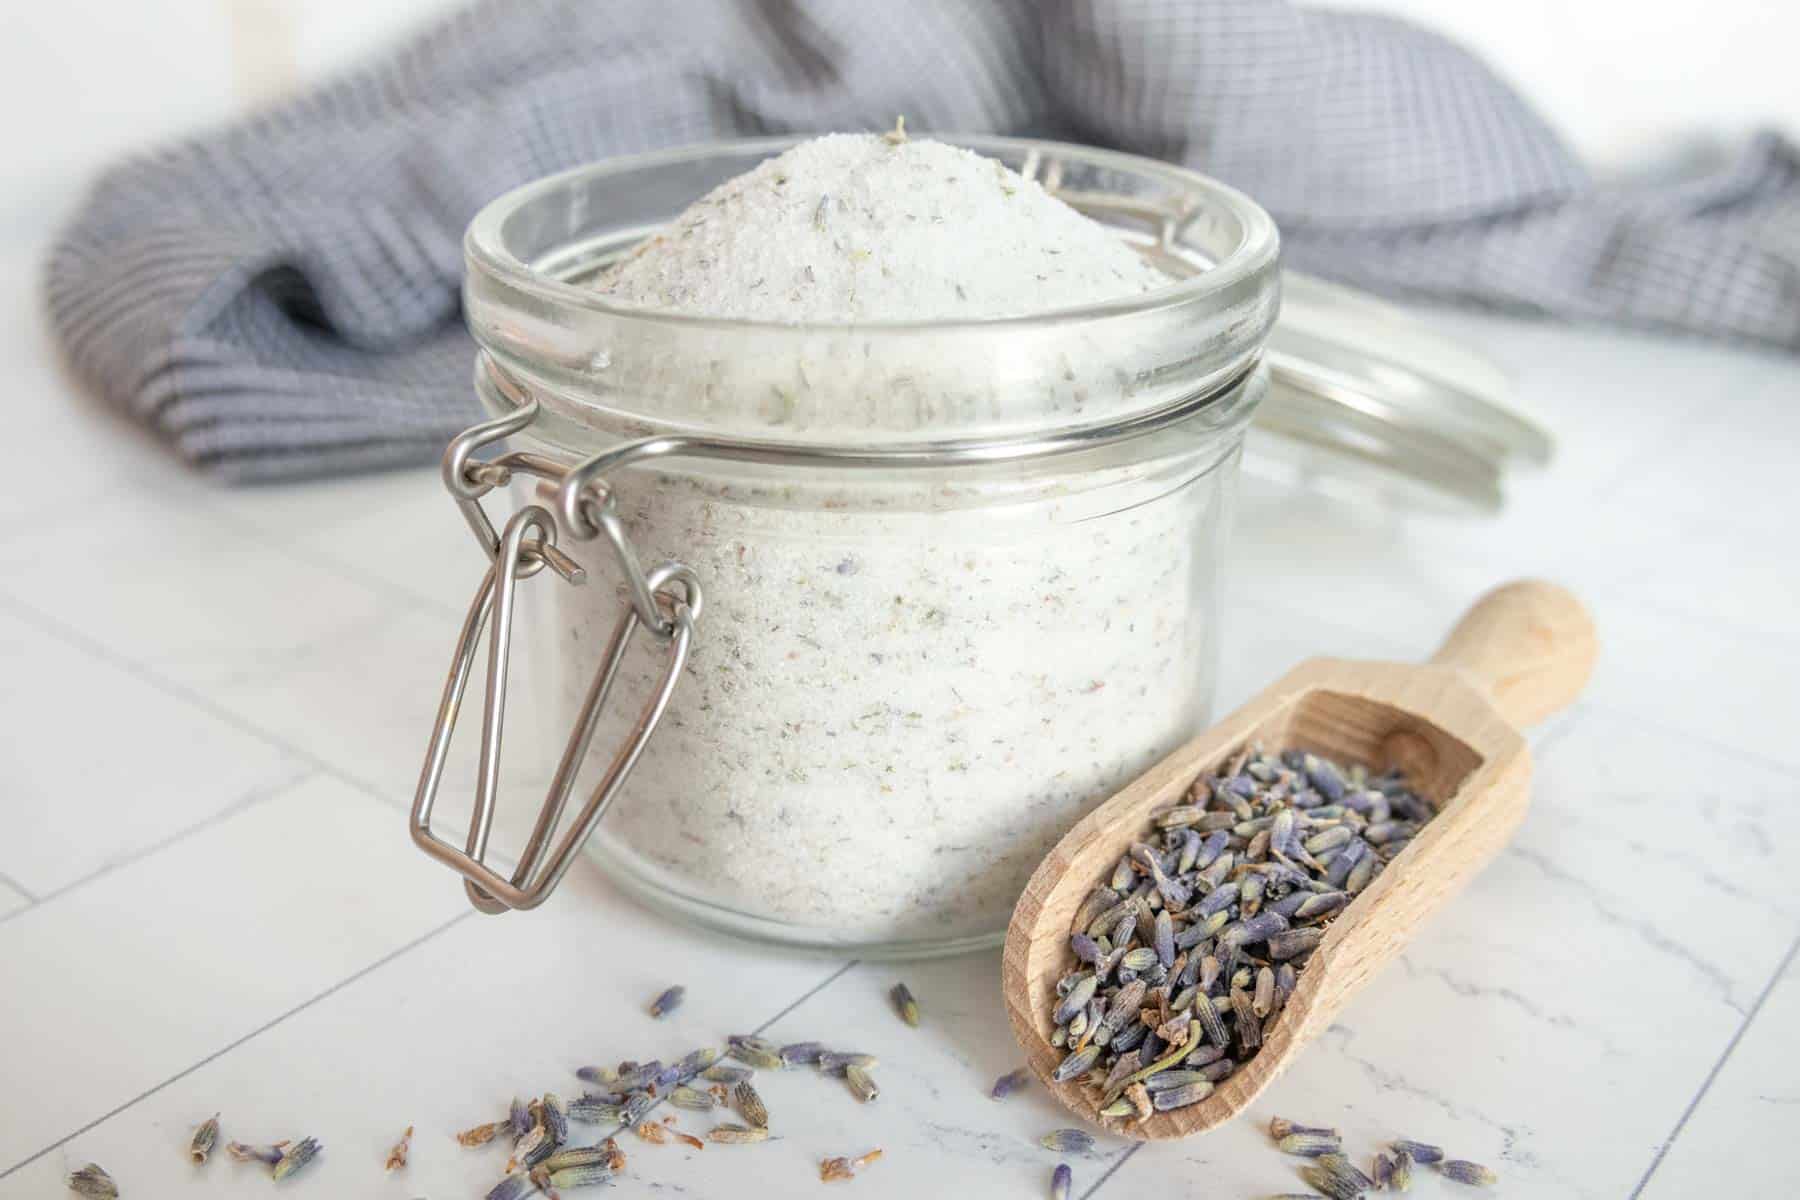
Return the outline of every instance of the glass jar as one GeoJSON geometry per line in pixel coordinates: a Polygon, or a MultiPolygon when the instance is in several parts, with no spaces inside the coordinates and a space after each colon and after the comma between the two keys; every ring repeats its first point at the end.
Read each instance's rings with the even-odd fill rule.
{"type": "MultiPolygon", "coordinates": [[[[547,686],[555,719],[578,730],[558,777],[564,791],[583,762],[600,780],[564,845],[587,848],[633,894],[704,924],[776,941],[889,955],[949,952],[998,941],[1024,880],[1071,822],[1206,724],[1214,685],[1218,581],[1244,430],[1267,385],[1260,357],[1279,305],[1274,224],[1250,200],[1200,175],[1135,156],[1026,139],[948,138],[1035,177],[1170,270],[1170,286],[1142,295],[1018,318],[806,326],[704,318],[618,306],[582,284],[709,189],[794,143],[770,138],[602,162],[526,186],[491,203],[468,230],[466,312],[481,349],[476,389],[495,421],[446,456],[446,480],[498,562],[464,632],[463,666],[490,617],[498,644],[509,631],[508,579],[548,564],[586,585],[533,584],[528,619],[554,631],[525,667],[547,686]],[[470,507],[504,475],[468,453],[506,433],[517,502],[555,501],[502,539],[470,507]],[[591,703],[599,661],[617,666],[609,696],[591,703]]],[[[432,850],[471,877],[471,895],[491,906],[529,907],[567,864],[544,859],[561,804],[552,801],[511,881],[467,869],[485,854],[499,722],[492,710],[477,825],[466,852],[432,850]]],[[[460,697],[447,692],[435,762],[460,697]]]]}

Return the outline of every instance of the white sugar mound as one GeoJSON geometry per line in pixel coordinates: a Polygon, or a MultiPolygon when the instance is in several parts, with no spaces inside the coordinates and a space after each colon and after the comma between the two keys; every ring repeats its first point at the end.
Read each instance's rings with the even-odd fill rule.
{"type": "Polygon", "coordinates": [[[837,323],[1023,315],[1142,293],[1170,282],[1112,231],[1089,219],[996,160],[938,142],[869,135],[830,135],[805,142],[722,185],[686,210],[668,231],[648,241],[594,282],[598,290],[623,303],[700,315],[792,323],[837,323]]]}

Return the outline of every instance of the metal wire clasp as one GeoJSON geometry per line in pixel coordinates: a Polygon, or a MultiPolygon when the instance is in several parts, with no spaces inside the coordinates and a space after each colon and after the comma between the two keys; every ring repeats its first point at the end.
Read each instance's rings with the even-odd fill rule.
{"type": "Polygon", "coordinates": [[[436,717],[411,814],[411,837],[425,852],[462,874],[473,906],[488,913],[537,907],[560,882],[581,846],[602,819],[662,717],[687,657],[703,598],[698,581],[689,568],[671,561],[644,572],[613,506],[601,469],[624,462],[615,450],[570,469],[542,456],[513,451],[483,462],[472,459],[473,451],[522,431],[537,416],[535,399],[505,416],[470,428],[451,442],[443,458],[443,480],[491,561],[464,620],[436,717]],[[557,509],[577,541],[606,537],[627,584],[631,601],[616,625],[576,719],[532,833],[509,879],[485,864],[496,802],[516,585],[546,566],[572,586],[586,582],[582,567],[557,548],[558,522],[549,509],[534,504],[518,510],[498,533],[479,502],[486,493],[508,481],[516,470],[557,483],[557,509]],[[570,827],[547,855],[604,706],[632,637],[641,627],[668,648],[661,680],[570,827]],[[489,631],[489,656],[475,803],[465,848],[460,849],[432,833],[431,819],[450,744],[484,627],[489,631]]]}

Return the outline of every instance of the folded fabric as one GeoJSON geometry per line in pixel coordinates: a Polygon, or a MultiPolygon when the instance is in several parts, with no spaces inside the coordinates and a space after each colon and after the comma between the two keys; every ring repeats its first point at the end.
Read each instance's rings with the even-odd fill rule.
{"type": "Polygon", "coordinates": [[[459,325],[460,233],[482,203],[522,181],[610,155],[738,135],[888,127],[903,112],[911,130],[1026,132],[1105,144],[1188,163],[1250,192],[1277,216],[1292,265],[1363,286],[1800,346],[1800,158],[1790,144],[1765,136],[1707,175],[1653,185],[1597,186],[1547,126],[1477,60],[1443,39],[1389,18],[1308,10],[1277,0],[682,0],[604,4],[583,0],[488,0],[456,14],[385,59],[229,128],[117,166],[102,177],[53,250],[46,274],[52,321],[78,371],[103,394],[162,432],[188,460],[231,479],[279,478],[428,460],[476,414],[469,382],[473,346],[459,325]]]}

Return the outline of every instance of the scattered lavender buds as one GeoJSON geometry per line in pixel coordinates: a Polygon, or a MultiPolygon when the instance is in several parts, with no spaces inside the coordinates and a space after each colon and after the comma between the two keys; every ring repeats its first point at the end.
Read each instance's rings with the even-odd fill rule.
{"type": "Polygon", "coordinates": [[[517,1173],[508,1175],[499,1181],[485,1196],[485,1200],[521,1200],[539,1191],[538,1185],[525,1173],[517,1173]]]}
{"type": "Polygon", "coordinates": [[[101,1200],[115,1200],[120,1195],[118,1187],[110,1175],[98,1164],[90,1162],[77,1170],[66,1174],[65,1185],[79,1196],[97,1198],[101,1200]]]}
{"type": "Polygon", "coordinates": [[[283,1156],[288,1143],[284,1141],[270,1145],[259,1146],[233,1141],[226,1146],[228,1155],[236,1162],[257,1161],[272,1166],[279,1162],[283,1156]]]}
{"type": "Polygon", "coordinates": [[[1020,1068],[997,1078],[990,1092],[990,1098],[999,1100],[1023,1088],[1029,1083],[1030,1075],[1026,1068],[1020,1068]]]}
{"type": "MultiPolygon", "coordinates": [[[[1050,1042],[1065,1055],[1052,1073],[1054,1082],[1083,1082],[1103,1119],[1130,1121],[1194,1104],[1256,1055],[1297,985],[1297,974],[1321,943],[1325,929],[1436,814],[1431,803],[1406,787],[1397,771],[1372,776],[1363,765],[1347,767],[1293,749],[1276,756],[1245,748],[1222,773],[1196,779],[1182,802],[1153,814],[1150,827],[1079,906],[1070,931],[1071,967],[1056,985],[1050,1042]],[[1179,1083],[1162,1084],[1159,1075],[1180,1071],[1179,1083]],[[1150,1101],[1129,1091],[1142,1083],[1150,1101]]],[[[1295,1127],[1274,1134],[1278,1141],[1296,1133],[1311,1156],[1336,1152],[1336,1132],[1295,1127]]]]}
{"type": "Polygon", "coordinates": [[[220,1131],[219,1114],[215,1114],[197,1127],[191,1138],[189,1149],[189,1155],[192,1162],[204,1166],[216,1144],[220,1131]]]}
{"type": "Polygon", "coordinates": [[[1323,1155],[1341,1152],[1341,1142],[1337,1136],[1306,1132],[1294,1132],[1278,1140],[1278,1146],[1284,1153],[1307,1157],[1319,1157],[1323,1155]]]}
{"type": "Polygon", "coordinates": [[[553,1196],[558,1189],[572,1189],[593,1186],[611,1182],[615,1171],[605,1163],[594,1163],[549,1171],[541,1167],[533,1170],[528,1181],[533,1190],[550,1192],[553,1196]]]}
{"type": "Polygon", "coordinates": [[[1444,1156],[1442,1148],[1430,1144],[1402,1139],[1390,1142],[1390,1148],[1397,1152],[1407,1154],[1413,1163],[1421,1165],[1429,1165],[1441,1162],[1444,1156]]]}
{"type": "Polygon", "coordinates": [[[391,1149],[386,1159],[384,1167],[385,1171],[390,1172],[405,1167],[408,1161],[411,1143],[415,1127],[408,1125],[399,1140],[391,1149]]]}
{"type": "Polygon", "coordinates": [[[1480,1164],[1464,1160],[1448,1160],[1439,1163],[1437,1168],[1443,1176],[1460,1183],[1475,1186],[1492,1186],[1498,1182],[1498,1174],[1491,1169],[1480,1164]]]}
{"type": "Polygon", "coordinates": [[[828,1182],[852,1179],[856,1173],[880,1158],[884,1152],[878,1147],[854,1159],[843,1157],[826,1158],[820,1162],[820,1177],[822,1182],[828,1182]]]}
{"type": "Polygon", "coordinates": [[[1072,1169],[1066,1164],[1059,1164],[1053,1171],[1050,1194],[1051,1200],[1069,1200],[1072,1184],[1072,1169]]]}
{"type": "Polygon", "coordinates": [[[1410,1189],[1413,1177],[1414,1158],[1407,1150],[1399,1149],[1394,1155],[1389,1184],[1392,1190],[1404,1193],[1410,1189]]]}
{"type": "Polygon", "coordinates": [[[1051,1132],[1041,1139],[1041,1144],[1048,1149],[1061,1153],[1085,1153],[1090,1151],[1096,1146],[1093,1136],[1082,1130],[1071,1128],[1063,1128],[1051,1132]]]}
{"type": "Polygon", "coordinates": [[[715,1108],[717,1101],[710,1093],[687,1085],[679,1085],[667,1095],[668,1102],[676,1107],[693,1111],[706,1111],[715,1108]]]}
{"type": "Polygon", "coordinates": [[[898,1013],[905,1023],[916,1028],[920,1023],[920,1011],[917,1001],[904,982],[894,984],[891,995],[898,1013]]]}
{"type": "Polygon", "coordinates": [[[653,1001],[649,1009],[649,1015],[653,1018],[660,1018],[676,1009],[682,1002],[685,996],[685,987],[677,985],[665,990],[653,1001]]]}
{"type": "Polygon", "coordinates": [[[306,1167],[317,1155],[323,1146],[315,1138],[308,1136],[287,1147],[279,1160],[272,1167],[272,1178],[278,1181],[297,1173],[306,1167]]]}
{"type": "Polygon", "coordinates": [[[752,1083],[747,1079],[736,1084],[733,1093],[734,1102],[739,1112],[752,1126],[766,1128],[769,1124],[769,1115],[765,1104],[752,1083]]]}
{"type": "Polygon", "coordinates": [[[874,1101],[879,1096],[879,1090],[868,1070],[862,1066],[852,1063],[845,1067],[844,1076],[850,1089],[859,1101],[866,1103],[874,1101]]]}

